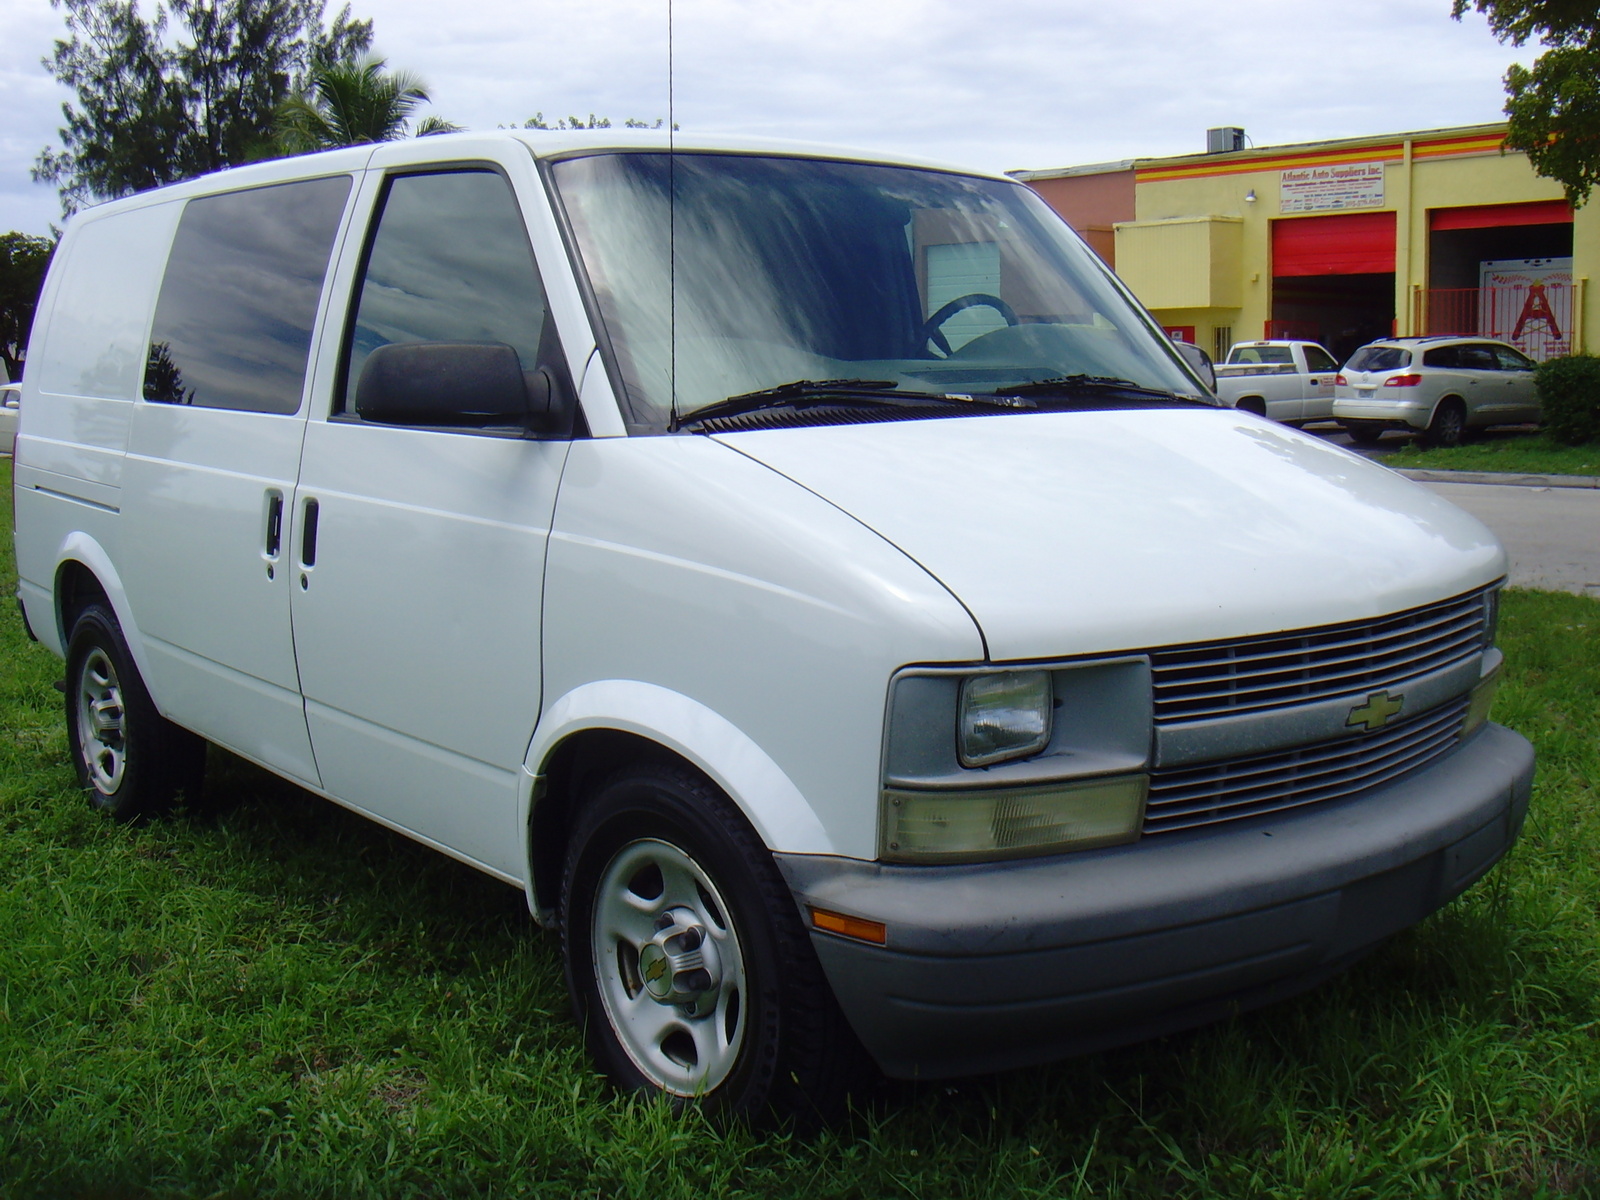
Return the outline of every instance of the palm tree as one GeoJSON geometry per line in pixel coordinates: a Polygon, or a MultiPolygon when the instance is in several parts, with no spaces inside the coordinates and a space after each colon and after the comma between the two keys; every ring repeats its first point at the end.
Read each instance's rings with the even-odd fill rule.
{"type": "MultiPolygon", "coordinates": [[[[291,154],[405,138],[410,132],[410,121],[417,108],[430,100],[421,78],[408,71],[388,71],[385,60],[370,56],[354,61],[338,62],[313,69],[306,89],[285,99],[276,115],[276,139],[282,151],[291,154]]],[[[420,121],[415,130],[417,136],[454,131],[462,128],[434,115],[420,121]]]]}

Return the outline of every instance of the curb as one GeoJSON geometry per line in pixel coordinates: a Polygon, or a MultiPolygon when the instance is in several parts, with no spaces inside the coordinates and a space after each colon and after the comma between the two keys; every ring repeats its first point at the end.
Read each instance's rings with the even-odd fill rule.
{"type": "Polygon", "coordinates": [[[1600,488],[1600,476],[1553,475],[1468,471],[1407,469],[1391,468],[1407,478],[1418,482],[1472,484],[1556,488],[1600,488]]]}

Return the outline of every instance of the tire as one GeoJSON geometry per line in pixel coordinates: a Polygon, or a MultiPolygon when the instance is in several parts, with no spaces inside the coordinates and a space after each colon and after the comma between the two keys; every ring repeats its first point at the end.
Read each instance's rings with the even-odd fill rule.
{"type": "Polygon", "coordinates": [[[1466,439],[1466,416],[1464,406],[1459,399],[1447,398],[1438,404],[1423,436],[1425,443],[1433,447],[1447,448],[1461,445],[1466,439]]]}
{"type": "Polygon", "coordinates": [[[197,801],[203,781],[206,746],[204,740],[160,717],[139,675],[113,612],[101,603],[91,603],[77,615],[68,643],[65,711],[70,751],[79,782],[93,807],[123,822],[165,811],[180,795],[197,801]]]}
{"type": "Polygon", "coordinates": [[[575,821],[564,870],[560,915],[563,955],[574,1010],[596,1064],[619,1090],[668,1095],[678,1104],[697,1103],[710,1115],[762,1121],[775,1112],[811,1124],[836,1116],[865,1059],[832,995],[788,889],[768,850],[727,797],[699,774],[672,763],[641,763],[622,769],[597,787],[575,821]]]}
{"type": "Polygon", "coordinates": [[[1384,431],[1384,426],[1376,422],[1354,421],[1343,421],[1340,426],[1355,444],[1363,446],[1375,446],[1380,442],[1384,431]]]}

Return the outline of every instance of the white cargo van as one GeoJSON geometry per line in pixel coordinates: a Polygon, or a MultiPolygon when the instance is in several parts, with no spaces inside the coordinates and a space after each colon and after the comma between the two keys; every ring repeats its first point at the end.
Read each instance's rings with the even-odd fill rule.
{"type": "Polygon", "coordinates": [[[1486,719],[1501,656],[1492,643],[1505,553],[1481,524],[1395,474],[1302,434],[1217,406],[1136,302],[1030,190],[1002,177],[781,145],[545,133],[435,137],[252,166],[104,205],[73,218],[48,275],[31,346],[14,471],[21,601],[32,633],[66,660],[66,716],[76,767],[94,804],[127,818],[196,792],[208,741],[523,889],[538,920],[560,927],[572,998],[599,1064],[619,1083],[741,1112],[811,1103],[837,1089],[860,1046],[891,1076],[931,1078],[1040,1061],[1197,1024],[1307,988],[1461,892],[1504,854],[1524,820],[1533,763],[1528,742],[1486,719]]]}

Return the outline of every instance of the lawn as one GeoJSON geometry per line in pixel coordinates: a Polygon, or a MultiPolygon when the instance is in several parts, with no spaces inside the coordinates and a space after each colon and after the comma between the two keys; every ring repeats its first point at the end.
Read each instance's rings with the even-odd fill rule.
{"type": "Polygon", "coordinates": [[[224,756],[213,757],[209,807],[132,829],[97,818],[71,787],[53,658],[26,640],[10,599],[12,564],[4,539],[0,620],[0,1196],[420,1196],[791,1197],[1469,1197],[1591,1195],[1600,1190],[1600,634],[1600,602],[1562,594],[1509,593],[1501,630],[1510,670],[1495,715],[1536,741],[1541,762],[1529,827],[1507,863],[1448,909],[1310,995],[1209,1029],[1047,1067],[942,1085],[884,1087],[848,1126],[808,1139],[711,1128],[693,1116],[608,1095],[591,1073],[567,1013],[554,941],[530,925],[521,894],[224,756]]]}
{"type": "Polygon", "coordinates": [[[1600,443],[1574,447],[1559,445],[1543,434],[1516,433],[1490,431],[1459,447],[1424,449],[1415,441],[1398,443],[1398,448],[1383,458],[1385,465],[1402,468],[1600,476],[1600,443]]]}

